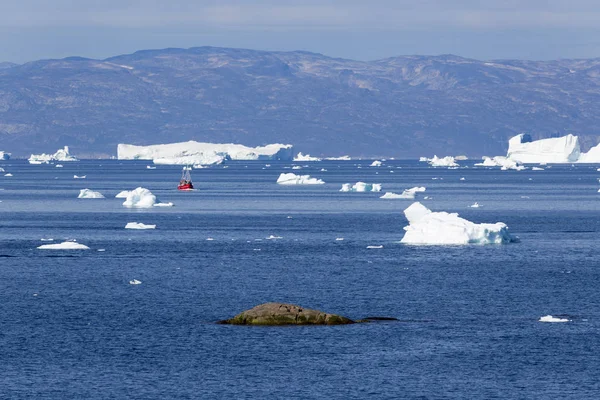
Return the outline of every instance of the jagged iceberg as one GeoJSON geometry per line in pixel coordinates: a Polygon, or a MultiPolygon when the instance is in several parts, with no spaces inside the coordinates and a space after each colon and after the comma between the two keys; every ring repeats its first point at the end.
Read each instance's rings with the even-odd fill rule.
{"type": "Polygon", "coordinates": [[[455,162],[455,158],[451,156],[447,156],[442,158],[438,158],[435,154],[434,157],[430,159],[426,159],[429,164],[434,167],[457,167],[460,165],[459,164],[455,162]]]}
{"type": "Polygon", "coordinates": [[[493,224],[477,224],[459,217],[457,213],[433,212],[418,202],[416,202],[403,211],[410,224],[404,228],[406,232],[401,242],[408,244],[447,245],[482,244],[488,244],[493,243],[502,244],[519,241],[509,233],[506,224],[500,222],[493,224]]]}
{"type": "Polygon", "coordinates": [[[322,179],[313,178],[309,175],[297,175],[293,173],[281,173],[277,180],[277,184],[286,185],[306,185],[323,184],[325,183],[322,179]]]}
{"type": "Polygon", "coordinates": [[[343,184],[339,192],[380,192],[382,187],[381,184],[370,184],[363,182],[358,182],[353,185],[349,183],[343,184]]]}
{"type": "Polygon", "coordinates": [[[130,222],[126,224],[125,229],[134,229],[138,230],[155,229],[157,225],[153,224],[146,224],[135,222],[130,222]]]}
{"type": "Polygon", "coordinates": [[[582,153],[577,161],[577,162],[582,163],[600,163],[600,144],[591,148],[588,152],[584,153],[582,153]]]}
{"type": "Polygon", "coordinates": [[[0,160],[9,160],[12,154],[4,151],[0,151],[0,160]]]}
{"type": "Polygon", "coordinates": [[[126,199],[122,206],[133,208],[140,208],[163,207],[169,207],[173,206],[173,203],[162,203],[158,202],[156,196],[149,190],[145,188],[139,187],[131,191],[124,191],[120,193],[116,196],[122,198],[124,195],[126,199]]]}
{"type": "Polygon", "coordinates": [[[142,146],[126,144],[119,144],[117,150],[119,160],[131,160],[135,159],[152,160],[157,164],[172,164],[205,165],[219,163],[226,159],[237,160],[283,160],[290,161],[293,157],[293,145],[273,144],[253,148],[237,144],[218,144],[189,141],[187,142],[142,146]]]}
{"type": "Polygon", "coordinates": [[[383,199],[415,199],[416,195],[416,193],[421,192],[425,192],[427,188],[423,187],[412,187],[414,188],[404,190],[402,194],[397,194],[392,192],[388,192],[384,194],[384,195],[379,198],[383,199]]]}
{"type": "Polygon", "coordinates": [[[294,157],[293,161],[299,161],[297,162],[303,161],[301,162],[312,161],[322,161],[322,159],[321,158],[313,157],[308,154],[304,154],[300,152],[299,152],[296,157],[294,157]]]}
{"type": "Polygon", "coordinates": [[[69,146],[64,146],[64,149],[59,149],[56,153],[52,154],[44,154],[46,153],[36,155],[32,153],[28,160],[30,164],[39,164],[48,163],[51,161],[59,161],[63,162],[68,161],[79,161],[76,157],[69,155],[69,146]]]}
{"type": "Polygon", "coordinates": [[[484,162],[474,164],[475,166],[496,167],[501,167],[501,170],[510,170],[508,169],[517,170],[523,170],[527,168],[516,161],[503,156],[497,156],[493,158],[485,156],[482,158],[484,162]]]}
{"type": "Polygon", "coordinates": [[[91,189],[81,189],[78,198],[85,199],[97,199],[106,198],[100,192],[89,190],[91,189]]]}
{"type": "Polygon", "coordinates": [[[522,163],[570,163],[578,161],[581,155],[578,137],[571,134],[557,138],[551,138],[532,141],[531,136],[526,134],[521,134],[510,138],[507,157],[515,161],[522,163]]]}
{"type": "Polygon", "coordinates": [[[382,164],[382,162],[378,160],[374,160],[370,165],[372,167],[380,167],[382,164]]]}
{"type": "Polygon", "coordinates": [[[65,241],[65,242],[54,244],[47,244],[37,247],[37,249],[56,250],[85,250],[89,249],[89,247],[85,245],[71,241],[65,241]]]}

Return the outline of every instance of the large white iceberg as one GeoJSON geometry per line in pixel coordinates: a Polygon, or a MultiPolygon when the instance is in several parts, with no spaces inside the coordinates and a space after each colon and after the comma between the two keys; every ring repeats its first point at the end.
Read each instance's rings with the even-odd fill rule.
{"type": "Polygon", "coordinates": [[[131,229],[142,230],[153,229],[157,228],[155,224],[146,224],[135,222],[130,222],[126,224],[125,229],[131,229]]]}
{"type": "Polygon", "coordinates": [[[71,241],[65,241],[65,242],[54,244],[47,244],[37,247],[37,249],[56,250],[85,250],[89,249],[89,247],[85,245],[71,241]]]}
{"type": "Polygon", "coordinates": [[[273,144],[252,148],[237,144],[218,144],[190,141],[186,142],[145,146],[139,146],[127,144],[119,144],[117,150],[119,160],[131,160],[135,159],[146,160],[153,160],[157,164],[186,164],[191,165],[196,164],[203,165],[219,163],[226,159],[237,160],[293,160],[293,145],[273,144]]]}
{"type": "Polygon", "coordinates": [[[401,194],[397,194],[392,192],[388,192],[384,194],[384,195],[379,198],[384,199],[415,199],[416,195],[416,193],[421,192],[425,192],[426,188],[424,187],[415,187],[408,189],[404,190],[401,194]]]}
{"type": "Polygon", "coordinates": [[[442,158],[438,158],[435,154],[434,157],[430,159],[427,159],[427,160],[431,166],[436,167],[457,167],[460,165],[459,164],[455,162],[455,158],[451,156],[447,156],[442,158]]]}
{"type": "Polygon", "coordinates": [[[517,241],[508,231],[506,224],[500,222],[493,224],[477,224],[459,217],[457,213],[433,212],[418,202],[416,202],[403,211],[410,224],[404,228],[406,233],[400,242],[410,244],[447,245],[482,244],[488,244],[492,243],[501,244],[517,241]]]}
{"type": "Polygon", "coordinates": [[[507,157],[515,161],[522,163],[569,163],[578,161],[581,153],[578,137],[571,134],[557,138],[551,138],[532,141],[531,136],[526,134],[521,134],[510,138],[507,157]]]}
{"type": "Polygon", "coordinates": [[[87,199],[97,199],[106,198],[100,192],[89,190],[91,189],[81,189],[78,198],[87,199]]]}
{"type": "Polygon", "coordinates": [[[0,160],[6,160],[10,159],[11,153],[6,152],[4,151],[0,151],[0,160]]]}
{"type": "Polygon", "coordinates": [[[56,153],[52,154],[44,154],[46,153],[35,155],[37,154],[32,154],[28,160],[30,164],[37,164],[48,163],[51,161],[79,161],[76,157],[69,155],[69,146],[64,146],[64,149],[59,149],[56,153]]]}
{"type": "Polygon", "coordinates": [[[297,161],[298,162],[303,161],[301,162],[312,161],[322,161],[322,159],[321,158],[313,157],[308,154],[304,154],[300,152],[299,152],[296,157],[294,157],[293,161],[297,161]]]}
{"type": "Polygon", "coordinates": [[[313,178],[309,175],[297,175],[293,173],[281,173],[277,180],[277,183],[283,185],[304,185],[323,184],[325,183],[322,179],[313,178]]]}
{"type": "Polygon", "coordinates": [[[588,152],[584,153],[582,153],[577,161],[580,163],[600,163],[600,144],[591,148],[588,152]]]}
{"type": "Polygon", "coordinates": [[[382,187],[381,184],[371,184],[363,182],[358,182],[353,185],[347,183],[342,185],[341,192],[380,192],[382,187]]]}
{"type": "Polygon", "coordinates": [[[126,199],[122,206],[133,208],[140,208],[163,207],[169,207],[173,206],[173,203],[162,203],[158,202],[156,196],[149,190],[145,188],[139,187],[131,191],[124,191],[120,193],[116,197],[121,199],[124,195],[126,199]]]}

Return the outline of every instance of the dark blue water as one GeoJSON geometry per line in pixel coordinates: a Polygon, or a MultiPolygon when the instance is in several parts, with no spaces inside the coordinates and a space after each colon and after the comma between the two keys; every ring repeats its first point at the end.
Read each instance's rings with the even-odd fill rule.
{"type": "Polygon", "coordinates": [[[0,164],[14,176],[0,179],[0,398],[142,398],[147,399],[188,398],[267,399],[458,398],[587,399],[599,397],[600,357],[600,277],[598,255],[600,224],[599,174],[594,166],[554,166],[543,171],[501,171],[489,169],[434,169],[415,162],[390,161],[378,168],[368,167],[370,162],[318,162],[298,172],[325,179],[326,185],[290,187],[275,185],[276,178],[290,163],[237,162],[192,172],[198,191],[185,193],[175,190],[181,168],[163,166],[147,171],[145,163],[112,161],[63,163],[64,168],[13,161],[0,164]],[[407,200],[380,200],[381,193],[339,193],[340,184],[359,181],[382,183],[384,191],[398,192],[413,186],[426,186],[429,199],[422,202],[432,209],[456,212],[475,222],[505,222],[522,242],[503,246],[408,246],[400,244],[406,222],[401,211],[412,203],[407,200]],[[216,325],[216,321],[266,301],[290,302],[355,318],[375,315],[400,318],[400,322],[331,327],[260,328],[216,325]],[[163,201],[175,203],[175,207],[140,210],[125,209],[115,193],[145,186],[163,201]],[[86,251],[37,251],[41,238],[74,239],[92,248],[86,251]],[[157,225],[157,230],[141,231],[124,230],[125,223],[134,221],[157,225]],[[101,191],[107,199],[76,199],[83,187],[101,191]],[[567,316],[571,323],[540,323],[538,319],[547,314],[567,316]],[[483,206],[477,209],[468,208],[475,200],[483,206]],[[129,285],[131,279],[143,281],[141,285],[129,285]],[[383,245],[383,249],[366,249],[370,245],[383,245]],[[88,175],[84,180],[73,179],[73,175],[88,175]],[[282,236],[277,240],[265,240],[269,235],[282,236]]]}

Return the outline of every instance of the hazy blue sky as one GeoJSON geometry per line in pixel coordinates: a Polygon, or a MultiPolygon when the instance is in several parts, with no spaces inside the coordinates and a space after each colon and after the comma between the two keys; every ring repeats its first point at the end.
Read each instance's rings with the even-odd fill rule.
{"type": "Polygon", "coordinates": [[[172,47],[189,47],[205,45],[273,50],[308,50],[332,56],[366,60],[409,54],[438,54],[449,53],[481,59],[506,58],[541,59],[600,57],[600,0],[401,0],[313,0],[297,1],[275,0],[230,0],[214,1],[192,0],[0,0],[0,61],[22,62],[42,58],[55,58],[73,55],[101,58],[142,49],[172,47]]]}

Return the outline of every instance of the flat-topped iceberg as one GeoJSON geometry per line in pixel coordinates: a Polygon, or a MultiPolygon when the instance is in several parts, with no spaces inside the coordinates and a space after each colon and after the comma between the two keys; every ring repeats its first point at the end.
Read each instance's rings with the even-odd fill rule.
{"type": "Polygon", "coordinates": [[[566,318],[563,318],[555,317],[551,315],[548,315],[540,317],[538,321],[541,322],[560,323],[569,322],[570,320],[566,318]]]}
{"type": "Polygon", "coordinates": [[[388,192],[384,194],[384,195],[379,198],[384,199],[415,199],[416,195],[416,193],[421,192],[425,192],[427,188],[423,187],[415,187],[408,189],[404,190],[401,194],[397,194],[392,192],[388,192]]]}
{"type": "Polygon", "coordinates": [[[325,160],[334,161],[347,161],[351,160],[351,157],[347,155],[343,155],[345,156],[333,157],[326,157],[325,160]]]}
{"type": "Polygon", "coordinates": [[[185,142],[144,146],[139,146],[127,144],[119,144],[117,150],[119,160],[153,160],[157,164],[172,164],[205,165],[219,163],[226,159],[237,160],[283,160],[290,161],[293,157],[293,145],[273,144],[253,148],[238,144],[218,144],[189,141],[185,142]]]}
{"type": "Polygon", "coordinates": [[[173,203],[162,203],[158,202],[156,196],[149,190],[145,188],[139,187],[131,191],[124,191],[120,193],[116,196],[122,198],[124,195],[126,199],[122,206],[132,208],[140,208],[163,207],[169,207],[173,206],[173,203]]]}
{"type": "Polygon", "coordinates": [[[353,185],[349,183],[343,184],[339,192],[380,192],[382,187],[381,184],[371,184],[363,182],[358,182],[353,185]]]}
{"type": "Polygon", "coordinates": [[[53,154],[44,154],[46,153],[35,155],[37,154],[32,154],[28,160],[30,164],[39,164],[48,163],[51,161],[59,161],[63,162],[68,161],[79,161],[76,157],[69,155],[69,146],[64,146],[64,148],[58,150],[53,154]]]}
{"type": "Polygon", "coordinates": [[[322,161],[322,159],[321,158],[313,157],[308,154],[304,154],[300,152],[299,152],[296,157],[294,157],[293,161],[299,161],[297,162],[303,161],[301,162],[312,161],[322,161]]]}
{"type": "Polygon", "coordinates": [[[91,189],[81,189],[78,198],[85,199],[101,199],[106,198],[100,192],[89,190],[91,189]]]}
{"type": "Polygon", "coordinates": [[[578,137],[571,134],[561,137],[544,139],[533,141],[530,135],[525,134],[521,134],[510,138],[507,157],[515,161],[522,163],[570,163],[578,161],[581,155],[578,137]]]}
{"type": "Polygon", "coordinates": [[[403,211],[410,224],[403,228],[406,232],[401,242],[408,244],[435,245],[493,244],[503,244],[518,241],[508,231],[506,224],[500,222],[493,224],[486,223],[478,224],[459,217],[457,213],[433,212],[417,201],[403,211]]]}
{"type": "Polygon", "coordinates": [[[0,160],[9,160],[12,154],[4,151],[0,151],[0,160]]]}
{"type": "Polygon", "coordinates": [[[460,165],[459,164],[455,162],[455,158],[451,156],[447,156],[442,158],[438,158],[435,154],[434,157],[430,159],[427,159],[427,160],[431,166],[436,167],[457,167],[460,165]]]}
{"type": "Polygon", "coordinates": [[[126,224],[125,229],[145,230],[150,229],[155,229],[157,225],[153,224],[146,224],[135,222],[130,222],[126,224]]]}
{"type": "Polygon", "coordinates": [[[90,248],[89,247],[80,243],[75,242],[71,241],[65,241],[65,242],[53,244],[47,244],[37,247],[37,249],[54,250],[87,250],[90,248]]]}
{"type": "Polygon", "coordinates": [[[297,175],[293,173],[281,173],[277,180],[277,184],[284,185],[306,185],[323,184],[325,183],[322,179],[313,178],[309,175],[297,175]]]}

